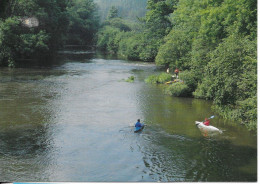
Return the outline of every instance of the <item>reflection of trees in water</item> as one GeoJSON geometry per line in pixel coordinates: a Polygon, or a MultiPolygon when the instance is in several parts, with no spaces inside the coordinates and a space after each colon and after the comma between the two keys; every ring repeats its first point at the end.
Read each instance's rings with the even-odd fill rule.
{"type": "Polygon", "coordinates": [[[205,139],[201,138],[198,142],[199,147],[196,152],[197,156],[191,154],[190,159],[193,163],[191,161],[190,168],[188,168],[187,178],[194,170],[198,173],[193,176],[193,180],[200,181],[256,181],[256,175],[252,174],[252,175],[245,174],[239,171],[238,168],[246,165],[250,162],[252,158],[256,158],[257,150],[249,147],[232,145],[229,141],[225,140],[220,140],[222,141],[211,139],[205,139]]]}
{"type": "Polygon", "coordinates": [[[4,77],[5,81],[2,81],[2,85],[0,90],[3,97],[0,101],[0,110],[1,114],[0,127],[0,161],[1,181],[33,181],[46,180],[51,172],[48,167],[54,162],[53,153],[55,151],[53,141],[53,124],[51,124],[54,113],[50,103],[52,98],[57,98],[58,94],[56,89],[57,85],[51,81],[47,81],[41,80],[52,74],[46,70],[30,69],[13,69],[16,73],[6,71],[4,77]],[[35,76],[36,72],[39,77],[35,76]]]}
{"type": "Polygon", "coordinates": [[[88,61],[89,63],[89,59],[92,59],[94,55],[93,51],[89,50],[85,50],[68,49],[69,50],[60,52],[59,57],[60,60],[63,61],[70,60],[71,63],[73,61],[78,62],[86,62],[88,61]]]}
{"type": "Polygon", "coordinates": [[[203,119],[210,114],[211,116],[211,102],[208,101],[189,98],[175,98],[163,94],[163,89],[160,89],[156,86],[147,85],[140,90],[140,97],[139,102],[140,100],[139,107],[141,112],[143,113],[146,120],[153,123],[158,124],[165,129],[169,133],[173,132],[181,134],[185,132],[188,136],[194,134],[195,126],[195,121],[203,119]]]}
{"type": "Polygon", "coordinates": [[[55,164],[55,160],[53,154],[55,151],[51,133],[51,128],[46,125],[29,126],[23,125],[25,126],[19,126],[15,128],[7,128],[3,131],[0,132],[0,159],[1,181],[47,181],[51,173],[50,166],[55,164]]]}
{"type": "Polygon", "coordinates": [[[239,146],[232,145],[229,141],[203,138],[195,139],[192,140],[185,137],[174,135],[164,135],[160,133],[151,133],[151,135],[143,135],[148,137],[144,143],[142,151],[144,155],[143,160],[145,165],[149,171],[149,175],[155,180],[164,181],[175,181],[173,182],[182,181],[257,181],[256,171],[250,174],[241,172],[238,168],[245,166],[250,162],[252,158],[256,158],[257,154],[257,150],[249,147],[239,146]]]}
{"type": "MultiPolygon", "coordinates": [[[[247,146],[237,146],[226,140],[217,140],[215,136],[205,138],[200,135],[199,131],[195,125],[195,121],[211,115],[210,102],[202,100],[183,98],[173,98],[162,94],[162,90],[155,87],[148,85],[140,90],[139,109],[143,114],[144,118],[151,126],[146,128],[142,135],[147,138],[142,143],[143,160],[147,169],[146,173],[156,181],[171,181],[175,182],[180,181],[257,181],[256,169],[253,169],[247,173],[239,169],[246,166],[257,157],[257,149],[247,146]],[[159,132],[158,127],[152,130],[155,125],[159,125],[164,131],[159,132]]],[[[239,133],[234,134],[239,136],[239,133]]]]}
{"type": "Polygon", "coordinates": [[[21,156],[21,158],[30,158],[32,157],[41,155],[46,153],[51,147],[50,147],[52,142],[51,137],[49,134],[48,126],[44,125],[32,126],[28,126],[24,125],[26,126],[21,126],[17,128],[11,128],[7,129],[3,132],[1,132],[0,137],[0,155],[3,156],[21,156]]]}

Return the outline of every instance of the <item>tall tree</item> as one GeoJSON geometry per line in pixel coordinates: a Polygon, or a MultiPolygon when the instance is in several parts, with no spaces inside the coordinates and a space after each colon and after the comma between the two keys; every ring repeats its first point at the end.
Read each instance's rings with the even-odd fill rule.
{"type": "Polygon", "coordinates": [[[71,44],[88,45],[93,44],[93,40],[96,33],[98,29],[99,23],[99,19],[96,4],[92,1],[94,0],[73,0],[67,8],[69,16],[69,25],[67,37],[67,44],[71,44]]]}

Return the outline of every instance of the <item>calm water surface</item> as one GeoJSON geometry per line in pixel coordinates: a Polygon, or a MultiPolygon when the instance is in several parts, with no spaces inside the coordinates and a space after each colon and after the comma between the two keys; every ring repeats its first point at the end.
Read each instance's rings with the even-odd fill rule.
{"type": "Polygon", "coordinates": [[[34,67],[10,69],[5,68],[0,70],[0,181],[56,181],[65,182],[72,181],[77,182],[86,181],[138,181],[142,182],[173,181],[257,181],[257,138],[255,134],[247,131],[245,127],[224,121],[210,110],[211,102],[202,100],[187,98],[175,98],[164,95],[162,87],[143,83],[148,75],[160,72],[154,64],[111,59],[92,54],[86,53],[69,53],[75,57],[67,57],[62,63],[49,67],[34,67]],[[202,134],[195,125],[196,120],[201,120],[212,115],[216,117],[210,122],[224,132],[219,135],[209,136],[202,134]],[[133,133],[133,126],[138,118],[148,125],[141,133],[133,133]],[[128,83],[123,80],[135,75],[135,83],[128,83]]]}

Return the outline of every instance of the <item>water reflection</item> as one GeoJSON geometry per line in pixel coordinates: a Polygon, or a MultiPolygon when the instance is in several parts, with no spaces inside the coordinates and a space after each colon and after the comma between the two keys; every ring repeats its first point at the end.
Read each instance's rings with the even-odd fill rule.
{"type": "Polygon", "coordinates": [[[170,181],[174,182],[187,181],[256,181],[256,168],[257,164],[256,159],[257,155],[256,140],[245,128],[243,129],[238,125],[229,127],[224,124],[222,119],[216,116],[211,122],[214,126],[225,130],[223,134],[205,134],[205,132],[201,135],[200,130],[195,126],[195,121],[203,119],[212,115],[211,105],[208,101],[185,98],[175,98],[163,95],[161,92],[163,89],[157,86],[151,85],[147,85],[141,89],[139,96],[141,100],[139,106],[140,111],[142,111],[145,119],[149,126],[142,133],[143,138],[142,147],[143,158],[144,164],[150,172],[149,175],[156,181],[170,181]],[[252,140],[244,143],[247,138],[252,140]],[[238,136],[238,132],[244,136],[238,136]]]}
{"type": "Polygon", "coordinates": [[[153,132],[151,136],[150,132],[144,131],[143,136],[145,140],[142,143],[143,162],[147,169],[148,174],[156,181],[169,181],[173,182],[190,181],[209,181],[213,182],[236,181],[256,181],[256,171],[252,170],[256,168],[256,159],[254,165],[251,170],[252,174],[244,173],[239,169],[249,164],[252,160],[252,158],[256,158],[257,154],[257,150],[249,147],[239,146],[232,145],[230,141],[211,138],[204,138],[204,137],[193,139],[187,138],[186,136],[168,135],[164,133],[157,133],[153,132]]]}
{"type": "Polygon", "coordinates": [[[51,76],[56,76],[63,75],[65,72],[54,72],[47,69],[33,69],[17,68],[15,69],[1,69],[0,74],[1,75],[0,82],[0,111],[1,115],[0,126],[0,149],[1,181],[34,181],[43,180],[48,181],[50,172],[51,172],[50,167],[56,164],[52,154],[56,151],[53,141],[53,135],[55,131],[55,124],[52,123],[52,119],[55,115],[50,108],[50,102],[56,98],[59,98],[58,92],[61,86],[53,81],[47,80],[51,76]]]}

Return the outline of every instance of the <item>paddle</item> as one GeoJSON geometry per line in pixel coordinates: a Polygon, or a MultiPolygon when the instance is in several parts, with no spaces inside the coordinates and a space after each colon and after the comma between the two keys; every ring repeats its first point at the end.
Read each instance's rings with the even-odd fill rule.
{"type": "Polygon", "coordinates": [[[207,119],[211,119],[215,117],[213,114],[210,118],[207,119]]]}

